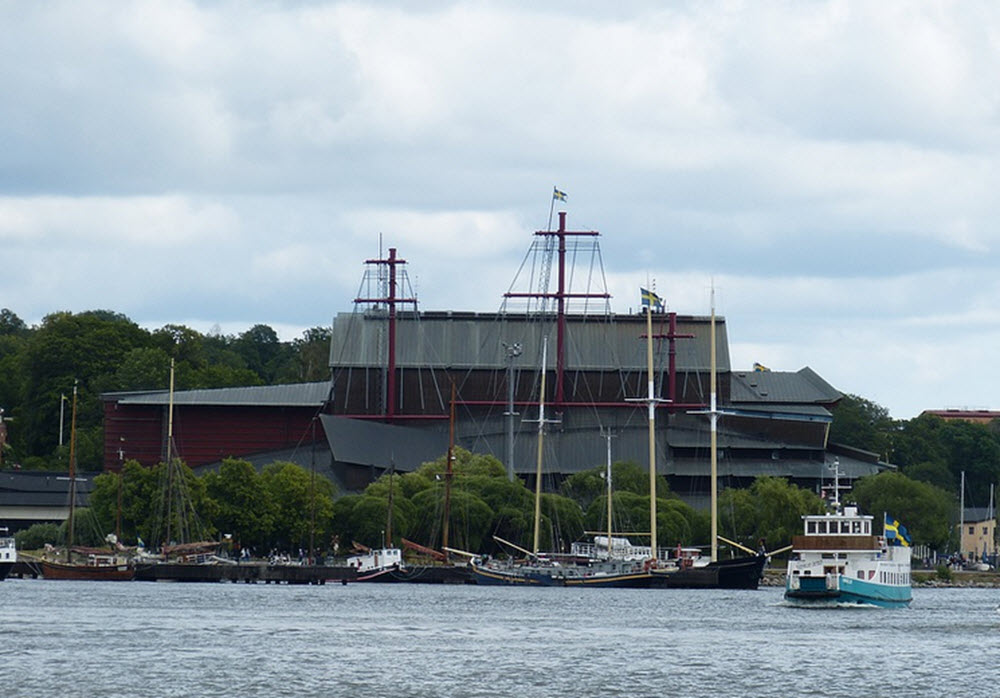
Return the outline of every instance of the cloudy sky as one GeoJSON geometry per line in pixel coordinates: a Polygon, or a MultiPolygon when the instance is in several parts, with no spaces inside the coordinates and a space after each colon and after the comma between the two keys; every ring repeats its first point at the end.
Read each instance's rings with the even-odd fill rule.
{"type": "Polygon", "coordinates": [[[367,259],[397,246],[423,309],[497,310],[538,230],[546,227],[553,185],[566,192],[570,229],[599,231],[604,270],[614,310],[627,313],[648,278],[677,313],[707,314],[713,282],[719,312],[727,317],[734,368],[759,362],[781,371],[810,366],[837,388],[876,401],[900,419],[943,407],[1000,408],[996,351],[1000,344],[1000,176],[1000,5],[989,2],[417,2],[69,2],[0,3],[0,303],[32,325],[54,310],[112,309],[151,329],[172,322],[231,334],[265,322],[289,340],[353,307],[367,259]]]}

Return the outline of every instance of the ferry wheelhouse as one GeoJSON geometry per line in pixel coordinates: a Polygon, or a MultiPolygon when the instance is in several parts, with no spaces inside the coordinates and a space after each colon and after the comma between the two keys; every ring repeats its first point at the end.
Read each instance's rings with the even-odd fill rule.
{"type": "Polygon", "coordinates": [[[911,550],[905,537],[897,534],[896,526],[885,525],[884,532],[891,535],[876,535],[873,530],[873,516],[859,514],[856,507],[844,507],[842,511],[828,514],[803,516],[805,534],[794,537],[786,578],[785,600],[797,605],[867,604],[886,607],[906,607],[911,601],[911,550]]]}

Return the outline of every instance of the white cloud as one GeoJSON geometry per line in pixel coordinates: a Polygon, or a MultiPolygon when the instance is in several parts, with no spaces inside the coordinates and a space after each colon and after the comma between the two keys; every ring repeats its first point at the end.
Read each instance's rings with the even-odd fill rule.
{"type": "Polygon", "coordinates": [[[705,314],[712,277],[729,326],[733,360],[793,369],[809,364],[839,388],[875,399],[904,414],[944,404],[984,404],[1000,384],[987,377],[997,329],[998,184],[1000,12],[993,3],[821,2],[623,3],[264,3],[140,0],[131,4],[58,2],[5,5],[0,11],[0,43],[9,59],[0,68],[0,235],[5,273],[0,278],[2,303],[32,322],[54,309],[112,308],[144,323],[186,317],[185,324],[239,331],[259,322],[292,329],[324,325],[335,312],[351,308],[367,258],[396,246],[425,309],[495,310],[515,276],[536,230],[546,224],[553,184],[568,192],[569,227],[602,231],[603,267],[616,311],[635,306],[636,289],[650,278],[678,313],[705,314]]]}

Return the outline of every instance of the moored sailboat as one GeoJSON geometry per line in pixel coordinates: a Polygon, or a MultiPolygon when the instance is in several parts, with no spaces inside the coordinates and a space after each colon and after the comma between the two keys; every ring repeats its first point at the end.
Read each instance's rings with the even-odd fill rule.
{"type": "MultiPolygon", "coordinates": [[[[94,581],[128,581],[134,579],[134,568],[128,559],[118,555],[113,551],[77,548],[74,543],[76,495],[76,421],[78,390],[74,383],[71,420],[69,466],[69,510],[67,522],[67,543],[65,553],[65,561],[42,559],[37,561],[44,579],[94,581]],[[86,559],[82,561],[74,559],[74,555],[86,555],[86,559]]],[[[112,546],[117,544],[117,538],[108,537],[112,546]]]]}

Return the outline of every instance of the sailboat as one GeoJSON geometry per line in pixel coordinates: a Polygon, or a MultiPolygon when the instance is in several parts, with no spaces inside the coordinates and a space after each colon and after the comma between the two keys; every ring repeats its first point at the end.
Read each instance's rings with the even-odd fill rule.
{"type": "MultiPolygon", "coordinates": [[[[540,552],[541,491],[545,413],[545,375],[547,355],[547,338],[543,342],[537,437],[533,550],[528,550],[494,535],[498,542],[522,554],[522,559],[493,560],[475,558],[470,561],[470,567],[475,583],[490,585],[567,586],[603,586],[628,587],[645,586],[649,581],[648,568],[640,557],[626,555],[597,557],[573,551],[569,554],[540,552]]],[[[612,546],[609,539],[608,550],[612,546]]]]}
{"type": "MultiPolygon", "coordinates": [[[[76,456],[75,449],[76,437],[77,387],[74,383],[71,422],[69,480],[69,512],[67,526],[66,563],[42,559],[38,561],[44,579],[106,581],[128,581],[134,579],[134,569],[129,560],[107,550],[79,548],[74,547],[75,510],[76,502],[76,456]],[[82,561],[74,561],[74,553],[86,555],[86,559],[82,561]]],[[[113,537],[109,542],[113,545],[117,544],[117,538],[113,537]]]]}
{"type": "MultiPolygon", "coordinates": [[[[719,417],[725,414],[717,407],[717,349],[714,294],[714,288],[712,294],[710,324],[710,409],[694,412],[709,416],[710,426],[710,498],[711,530],[710,559],[706,561],[698,553],[692,554],[679,547],[676,556],[665,564],[653,563],[650,571],[653,581],[651,585],[655,588],[702,588],[757,589],[768,557],[763,551],[754,551],[739,544],[722,538],[718,533],[717,425],[719,417]],[[718,554],[718,543],[719,539],[746,552],[747,556],[722,560],[718,554]]],[[[654,468],[654,454],[652,446],[652,430],[653,410],[650,406],[651,525],[655,520],[655,480],[652,476],[654,468]]],[[[648,399],[652,402],[652,352],[650,347],[648,351],[650,395],[648,399]]],[[[651,341],[651,326],[647,325],[648,342],[651,341]]],[[[653,531],[653,550],[655,551],[655,525],[653,531]]],[[[647,319],[651,316],[649,303],[647,307],[647,319]]]]}

